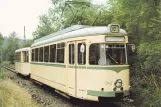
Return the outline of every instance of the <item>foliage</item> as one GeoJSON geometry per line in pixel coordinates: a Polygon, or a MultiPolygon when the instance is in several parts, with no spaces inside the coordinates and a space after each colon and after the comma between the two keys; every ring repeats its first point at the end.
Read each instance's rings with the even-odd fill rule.
{"type": "Polygon", "coordinates": [[[9,60],[13,65],[15,58],[14,53],[15,55],[15,50],[19,48],[20,47],[18,41],[18,40],[16,32],[11,32],[13,33],[10,33],[7,44],[6,45],[3,50],[3,54],[4,60],[9,60]]]}
{"type": "Polygon", "coordinates": [[[132,87],[134,87],[134,94],[137,106],[145,107],[148,106],[152,106],[156,107],[161,105],[161,99],[160,97],[161,91],[160,85],[161,87],[159,76],[160,78],[161,68],[161,55],[160,57],[161,49],[161,44],[160,40],[161,36],[160,27],[161,29],[161,25],[160,18],[161,20],[160,6],[160,2],[153,1],[149,1],[131,0],[119,0],[116,2],[111,2],[115,5],[115,9],[113,6],[112,10],[114,14],[114,18],[113,22],[120,23],[121,26],[128,31],[134,40],[134,42],[137,46],[137,52],[136,56],[131,59],[130,63],[132,66],[132,87]],[[138,100],[138,99],[142,99],[143,100],[138,100]]]}
{"type": "Polygon", "coordinates": [[[4,79],[4,72],[1,68],[0,70],[0,80],[3,79],[4,79]]]}
{"type": "Polygon", "coordinates": [[[1,33],[0,34],[0,47],[2,45],[3,41],[3,37],[1,33]]]}
{"type": "MultiPolygon", "coordinates": [[[[3,41],[4,39],[1,33],[0,34],[0,54],[1,54],[3,49],[2,48],[3,41]]],[[[0,62],[2,61],[2,55],[0,58],[1,59],[0,62]]]]}
{"type": "Polygon", "coordinates": [[[32,45],[33,41],[34,40],[27,40],[23,45],[23,47],[30,47],[32,45]]]}
{"type": "Polygon", "coordinates": [[[66,0],[61,1],[57,0],[52,0],[53,6],[53,8],[50,8],[48,12],[48,14],[41,15],[39,19],[39,23],[40,22],[35,32],[33,32],[34,38],[37,39],[41,37],[45,36],[49,34],[67,27],[78,24],[85,25],[98,25],[96,26],[103,25],[107,25],[112,22],[112,17],[113,17],[108,9],[107,10],[108,6],[103,6],[95,5],[95,6],[91,4],[89,0],[71,0],[75,2],[71,3],[68,1],[69,2],[65,2],[66,0]],[[82,2],[84,3],[81,3],[82,2]]]}
{"type": "Polygon", "coordinates": [[[48,15],[43,14],[45,15],[41,15],[39,18],[40,22],[39,20],[39,25],[38,25],[36,30],[37,31],[33,32],[34,39],[37,39],[47,35],[53,32],[54,30],[52,28],[52,24],[51,20],[46,16],[48,15]]]}

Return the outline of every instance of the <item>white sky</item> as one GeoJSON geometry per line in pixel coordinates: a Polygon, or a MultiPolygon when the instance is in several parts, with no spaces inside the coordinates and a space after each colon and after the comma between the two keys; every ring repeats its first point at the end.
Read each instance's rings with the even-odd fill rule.
{"type": "MultiPolygon", "coordinates": [[[[26,38],[29,39],[33,38],[32,36],[32,32],[35,31],[35,30],[37,26],[39,21],[38,18],[41,14],[46,13],[47,13],[49,8],[52,6],[51,1],[52,0],[0,0],[0,32],[4,35],[2,36],[7,36],[13,31],[15,31],[18,35],[19,38],[23,39],[23,27],[26,26],[26,38]]],[[[101,4],[105,2],[107,0],[92,0],[94,4],[101,4]]]]}

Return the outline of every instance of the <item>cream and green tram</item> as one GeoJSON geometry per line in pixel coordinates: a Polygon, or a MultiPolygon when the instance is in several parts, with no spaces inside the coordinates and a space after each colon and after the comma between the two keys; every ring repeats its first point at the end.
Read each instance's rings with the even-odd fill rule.
{"type": "Polygon", "coordinates": [[[126,31],[120,28],[120,26],[116,24],[111,24],[107,26],[90,26],[76,25],[46,36],[37,40],[35,40],[31,47],[32,52],[31,69],[31,77],[32,79],[47,85],[54,88],[60,92],[73,97],[86,100],[97,101],[102,98],[111,98],[124,97],[129,95],[129,66],[127,63],[127,51],[126,46],[128,42],[128,39],[126,31]]]}
{"type": "Polygon", "coordinates": [[[30,47],[25,47],[27,48],[22,48],[15,51],[16,60],[15,63],[15,70],[16,72],[21,74],[25,76],[31,75],[30,74],[30,61],[31,57],[30,52],[30,47]]]}

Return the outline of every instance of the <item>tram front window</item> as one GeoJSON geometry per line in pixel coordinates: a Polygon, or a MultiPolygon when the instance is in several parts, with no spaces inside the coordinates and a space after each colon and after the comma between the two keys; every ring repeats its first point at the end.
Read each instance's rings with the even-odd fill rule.
{"type": "Polygon", "coordinates": [[[122,65],[127,63],[126,60],[126,48],[124,44],[118,45],[114,44],[116,45],[112,44],[92,44],[89,49],[89,64],[92,65],[122,65]]]}

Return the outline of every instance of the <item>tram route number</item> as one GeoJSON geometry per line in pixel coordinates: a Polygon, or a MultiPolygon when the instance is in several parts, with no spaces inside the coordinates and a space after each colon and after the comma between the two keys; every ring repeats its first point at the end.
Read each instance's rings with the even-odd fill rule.
{"type": "Polygon", "coordinates": [[[112,31],[116,31],[116,27],[112,27],[112,31]]]}
{"type": "Polygon", "coordinates": [[[119,32],[119,26],[115,25],[114,25],[110,27],[112,28],[110,30],[112,31],[110,32],[117,33],[119,32]]]}

